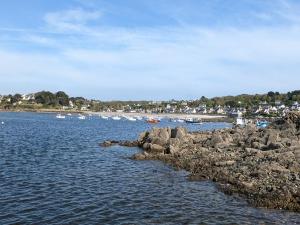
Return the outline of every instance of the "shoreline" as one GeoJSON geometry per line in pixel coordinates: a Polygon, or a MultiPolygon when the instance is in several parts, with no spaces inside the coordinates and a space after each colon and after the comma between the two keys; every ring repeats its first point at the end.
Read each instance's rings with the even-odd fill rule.
{"type": "Polygon", "coordinates": [[[22,112],[43,113],[59,113],[63,114],[72,113],[84,114],[88,115],[90,114],[96,116],[106,116],[111,117],[118,116],[122,116],[124,115],[134,117],[140,117],[155,118],[157,117],[171,119],[183,119],[191,118],[200,119],[204,122],[232,122],[232,119],[228,117],[225,115],[212,115],[194,114],[164,113],[141,113],[135,112],[137,113],[123,112],[100,112],[88,111],[74,110],[70,110],[48,109],[39,109],[37,110],[0,110],[0,114],[2,112],[22,112]]]}
{"type": "Polygon", "coordinates": [[[131,157],[135,160],[159,160],[178,169],[184,169],[190,173],[189,179],[195,181],[209,180],[215,182],[221,191],[229,195],[236,194],[246,199],[252,206],[274,209],[281,209],[300,212],[300,112],[289,113],[286,117],[274,122],[267,129],[260,129],[253,125],[248,125],[245,127],[236,126],[231,128],[209,131],[204,131],[188,132],[186,128],[181,127],[173,128],[154,128],[140,134],[138,140],[134,141],[106,141],[100,144],[101,147],[109,147],[116,144],[128,147],[138,147],[143,150],[131,157]]]}
{"type": "Polygon", "coordinates": [[[160,114],[152,113],[139,113],[111,112],[87,112],[90,114],[100,116],[107,116],[109,117],[127,115],[125,116],[138,117],[156,118],[157,117],[171,119],[184,119],[182,120],[189,118],[201,119],[201,120],[206,122],[207,121],[213,122],[214,121],[226,122],[230,119],[227,116],[223,115],[212,115],[192,114],[181,114],[175,113],[177,114],[167,113],[158,113],[160,114]]]}

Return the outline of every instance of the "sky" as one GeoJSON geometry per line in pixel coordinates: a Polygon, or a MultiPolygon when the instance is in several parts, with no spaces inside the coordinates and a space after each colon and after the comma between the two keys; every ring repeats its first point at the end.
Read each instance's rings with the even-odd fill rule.
{"type": "Polygon", "coordinates": [[[248,93],[264,93],[271,91],[285,92],[300,89],[300,0],[144,0],[66,0],[62,1],[44,0],[0,0],[0,94],[19,93],[29,93],[45,90],[54,92],[62,90],[70,95],[103,100],[149,100],[196,99],[202,96],[210,97],[248,93]]]}

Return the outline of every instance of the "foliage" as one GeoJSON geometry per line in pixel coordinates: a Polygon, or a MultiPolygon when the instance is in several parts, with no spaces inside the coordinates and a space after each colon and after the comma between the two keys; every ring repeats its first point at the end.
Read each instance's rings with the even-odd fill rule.
{"type": "Polygon", "coordinates": [[[35,99],[36,103],[41,104],[45,106],[68,106],[69,104],[69,96],[63,92],[61,91],[60,91],[56,93],[55,94],[48,91],[42,91],[35,94],[35,99]]]}

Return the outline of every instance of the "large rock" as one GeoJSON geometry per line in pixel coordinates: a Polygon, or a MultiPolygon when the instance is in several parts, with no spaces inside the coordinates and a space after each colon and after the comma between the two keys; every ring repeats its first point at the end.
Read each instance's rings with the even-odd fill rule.
{"type": "Polygon", "coordinates": [[[137,154],[134,158],[139,160],[150,159],[158,159],[168,163],[177,168],[188,170],[195,177],[202,179],[209,179],[218,183],[223,191],[230,194],[237,193],[249,198],[250,202],[257,206],[272,208],[280,208],[289,210],[300,211],[300,143],[299,139],[300,135],[300,122],[298,114],[292,114],[278,122],[272,123],[271,128],[263,129],[258,129],[254,126],[247,126],[243,128],[238,127],[210,132],[197,132],[189,133],[183,128],[157,128],[145,133],[141,134],[138,141],[140,145],[144,148],[145,152],[137,154]]]}
{"type": "Polygon", "coordinates": [[[138,140],[139,145],[142,145],[146,140],[149,134],[149,132],[143,132],[139,135],[138,140]]]}
{"type": "Polygon", "coordinates": [[[160,145],[163,146],[168,144],[171,134],[171,129],[169,128],[153,128],[149,133],[148,137],[147,142],[154,144],[160,145]]]}
{"type": "Polygon", "coordinates": [[[164,153],[166,150],[166,148],[157,144],[150,144],[150,150],[148,150],[152,153],[164,153]]]}
{"type": "Polygon", "coordinates": [[[188,133],[186,128],[180,127],[176,127],[176,128],[171,130],[171,138],[176,138],[180,139],[184,138],[187,134],[188,133]]]}
{"type": "Polygon", "coordinates": [[[210,145],[213,147],[217,147],[219,143],[220,144],[225,142],[224,141],[220,133],[219,132],[215,132],[212,136],[210,141],[210,145]]]}

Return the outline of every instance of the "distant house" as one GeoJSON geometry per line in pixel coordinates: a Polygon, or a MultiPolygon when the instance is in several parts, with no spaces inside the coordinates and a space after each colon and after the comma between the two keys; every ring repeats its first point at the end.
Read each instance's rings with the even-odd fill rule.
{"type": "Polygon", "coordinates": [[[187,106],[189,104],[186,102],[182,102],[181,105],[183,106],[187,106]]]}
{"type": "Polygon", "coordinates": [[[224,114],[225,112],[223,108],[219,105],[216,109],[215,112],[218,114],[224,114]]]}
{"type": "Polygon", "coordinates": [[[88,105],[85,105],[81,106],[81,108],[82,111],[87,111],[88,110],[90,106],[88,105]]]}
{"type": "Polygon", "coordinates": [[[261,101],[259,104],[259,105],[264,106],[268,105],[267,101],[261,101]]]}
{"type": "Polygon", "coordinates": [[[279,106],[279,109],[285,109],[287,107],[283,104],[279,106]]]}
{"type": "Polygon", "coordinates": [[[270,110],[271,109],[267,108],[262,111],[266,114],[270,114],[270,110]]]}
{"type": "Polygon", "coordinates": [[[74,108],[74,105],[72,101],[70,99],[69,104],[70,108],[74,108]]]}
{"type": "Polygon", "coordinates": [[[159,105],[163,103],[160,101],[152,101],[151,105],[152,104],[155,105],[159,105]]]}
{"type": "Polygon", "coordinates": [[[298,102],[296,100],[292,105],[291,109],[294,110],[298,110],[299,107],[300,109],[300,106],[298,102]]]}
{"type": "Polygon", "coordinates": [[[22,100],[26,101],[35,100],[35,94],[23,94],[22,96],[22,100]]]}
{"type": "Polygon", "coordinates": [[[269,110],[269,112],[273,113],[277,113],[278,111],[276,107],[271,107],[269,110]]]}

